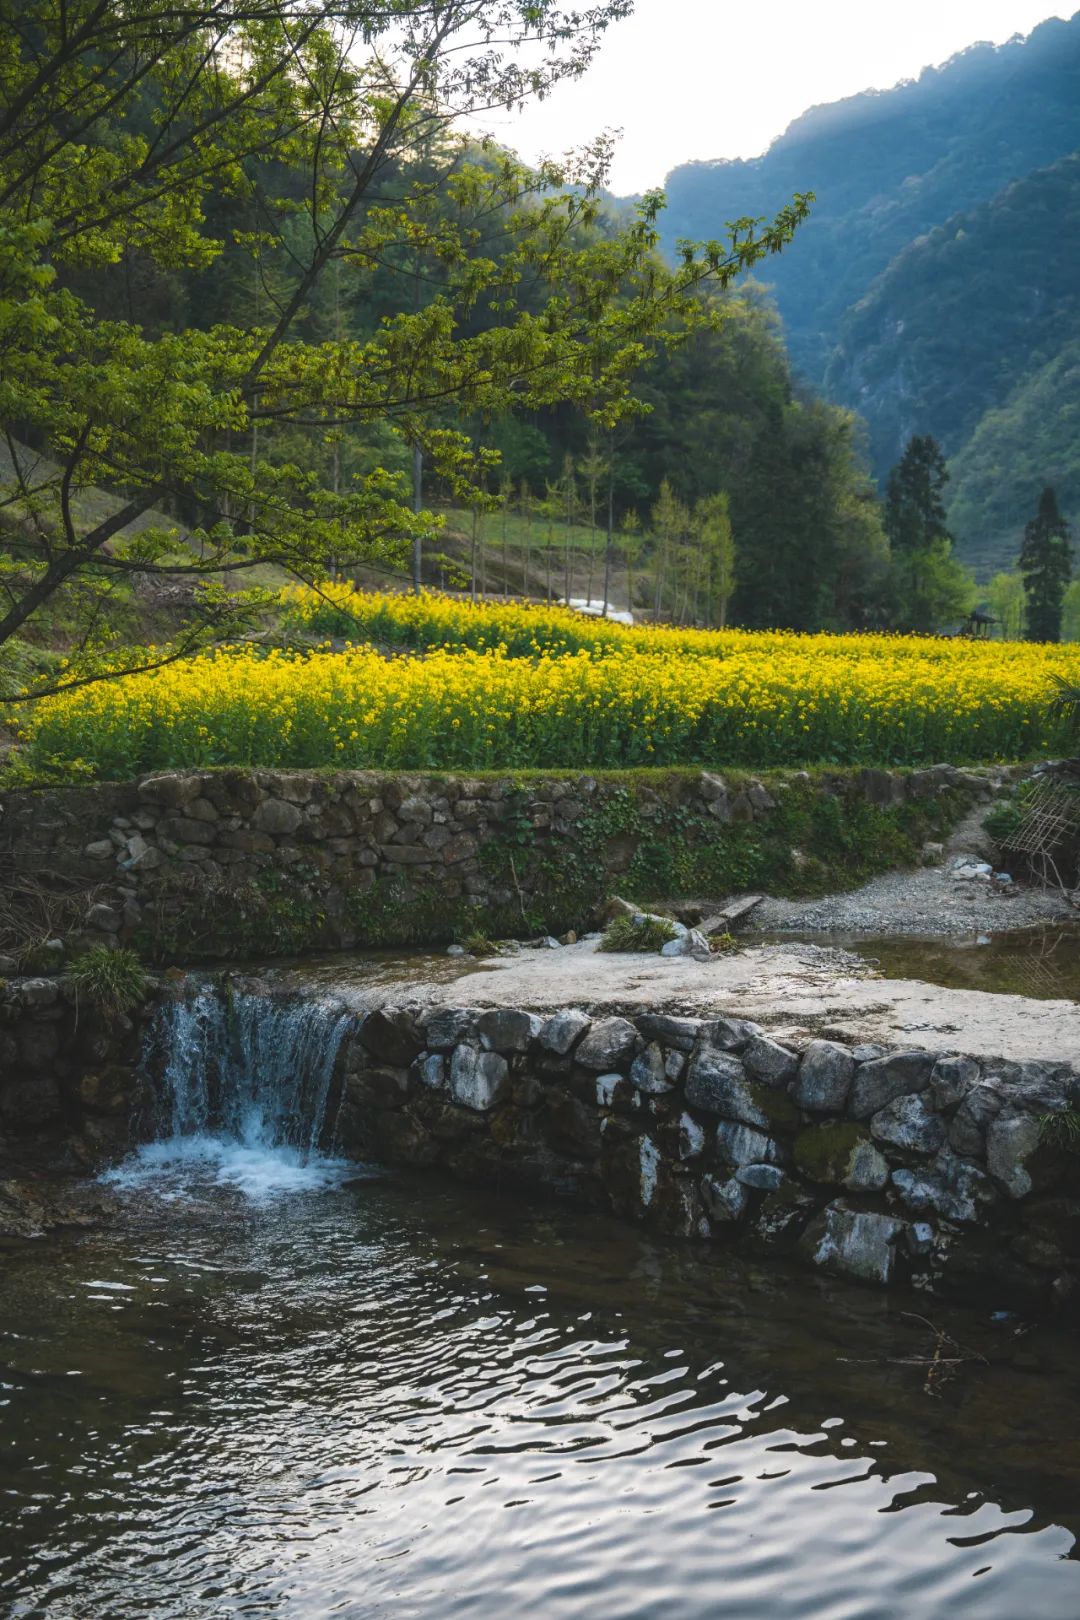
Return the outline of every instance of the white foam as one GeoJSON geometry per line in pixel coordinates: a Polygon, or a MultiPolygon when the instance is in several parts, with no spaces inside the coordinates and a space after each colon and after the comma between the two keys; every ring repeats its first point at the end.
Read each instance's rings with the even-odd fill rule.
{"type": "Polygon", "coordinates": [[[150,1191],[167,1199],[188,1196],[199,1184],[229,1188],[258,1203],[277,1197],[335,1186],[357,1171],[355,1165],[342,1159],[324,1157],[296,1148],[202,1134],[174,1137],[145,1144],[102,1178],[124,1191],[150,1191]]]}

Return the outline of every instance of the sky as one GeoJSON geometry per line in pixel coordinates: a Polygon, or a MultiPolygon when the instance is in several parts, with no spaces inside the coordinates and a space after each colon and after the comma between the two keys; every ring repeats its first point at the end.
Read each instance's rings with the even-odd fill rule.
{"type": "Polygon", "coordinates": [[[803,110],[872,88],[885,89],[979,40],[1002,42],[1017,33],[1027,33],[1047,16],[1070,16],[1080,0],[1056,9],[1051,0],[863,0],[637,0],[634,16],[610,29],[592,66],[580,81],[561,85],[547,101],[512,115],[487,115],[485,127],[529,161],[579,146],[605,129],[622,129],[610,184],[619,195],[661,185],[669,169],[686,160],[757,156],[803,110]]]}

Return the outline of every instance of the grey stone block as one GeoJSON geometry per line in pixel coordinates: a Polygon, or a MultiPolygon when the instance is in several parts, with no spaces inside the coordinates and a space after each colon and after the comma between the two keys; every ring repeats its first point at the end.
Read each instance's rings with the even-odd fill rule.
{"type": "Polygon", "coordinates": [[[803,1053],[792,1095],[798,1106],[809,1112],[840,1113],[844,1110],[855,1072],[855,1063],[848,1049],[838,1043],[824,1040],[815,1040],[810,1043],[803,1053]]]}
{"type": "Polygon", "coordinates": [[[874,1139],[911,1152],[935,1154],[946,1141],[946,1123],[931,1111],[922,1095],[914,1093],[896,1098],[871,1117],[870,1128],[874,1139]]]}
{"type": "Polygon", "coordinates": [[[923,1090],[929,1085],[934,1063],[933,1053],[912,1050],[897,1052],[860,1066],[851,1089],[848,1109],[855,1119],[868,1119],[896,1098],[923,1090]]]}

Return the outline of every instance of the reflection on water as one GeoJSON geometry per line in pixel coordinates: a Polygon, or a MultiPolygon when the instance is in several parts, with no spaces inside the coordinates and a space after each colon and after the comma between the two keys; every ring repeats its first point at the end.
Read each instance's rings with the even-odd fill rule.
{"type": "Polygon", "coordinates": [[[12,1617],[203,1620],[224,1615],[502,1620],[509,1616],[762,1620],[1075,1620],[1080,1613],[1080,1565],[1070,1559],[1080,1494],[1075,1447],[1080,1395],[1072,1344],[1055,1332],[943,1313],[951,1332],[986,1355],[934,1400],[922,1393],[923,1371],[897,1362],[926,1350],[925,1333],[883,1297],[657,1243],[612,1223],[564,1210],[533,1210],[424,1177],[384,1176],[252,1201],[209,1165],[188,1174],[179,1204],[175,1164],[155,1196],[145,1163],[125,1229],[27,1248],[7,1258],[0,1427],[8,1462],[0,1504],[0,1593],[12,1617]]]}
{"type": "Polygon", "coordinates": [[[788,943],[795,939],[850,951],[877,965],[888,979],[913,979],[947,987],[1020,995],[1038,999],[1080,999],[1080,930],[1075,926],[1051,926],[1044,928],[958,938],[935,936],[882,936],[845,933],[776,936],[788,943]]]}

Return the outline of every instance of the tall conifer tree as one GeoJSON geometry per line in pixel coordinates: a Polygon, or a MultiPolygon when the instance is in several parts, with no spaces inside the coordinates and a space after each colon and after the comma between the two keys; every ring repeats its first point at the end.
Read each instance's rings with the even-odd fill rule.
{"type": "Polygon", "coordinates": [[[915,435],[888,479],[883,523],[891,547],[895,622],[902,628],[929,633],[966,611],[972,589],[970,577],[952,555],[952,538],[946,524],[943,491],[949,476],[941,449],[932,435],[915,435]]]}
{"type": "Polygon", "coordinates": [[[1047,485],[1040,497],[1036,515],[1026,526],[1019,560],[1026,599],[1028,637],[1039,642],[1058,642],[1061,637],[1062,615],[1065,593],[1072,574],[1072,555],[1069,526],[1061,515],[1054,490],[1047,485]]]}

